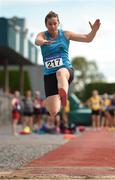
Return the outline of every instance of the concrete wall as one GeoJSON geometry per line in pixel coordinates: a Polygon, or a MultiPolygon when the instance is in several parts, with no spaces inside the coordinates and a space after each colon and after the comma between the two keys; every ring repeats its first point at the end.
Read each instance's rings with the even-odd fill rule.
{"type": "Polygon", "coordinates": [[[3,125],[11,124],[11,98],[7,96],[3,95],[0,95],[0,126],[3,125]]]}
{"type": "Polygon", "coordinates": [[[45,96],[44,87],[43,72],[43,67],[44,69],[43,65],[38,65],[40,66],[36,66],[26,67],[27,71],[28,69],[29,75],[29,76],[32,87],[33,92],[37,90],[39,90],[43,99],[45,96]]]}

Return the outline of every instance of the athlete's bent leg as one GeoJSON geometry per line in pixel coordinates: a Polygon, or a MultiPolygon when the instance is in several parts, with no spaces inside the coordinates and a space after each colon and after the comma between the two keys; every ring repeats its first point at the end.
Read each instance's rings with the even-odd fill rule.
{"type": "Polygon", "coordinates": [[[60,100],[59,95],[51,95],[53,96],[48,96],[45,101],[45,105],[47,109],[51,116],[51,117],[55,117],[58,112],[59,112],[61,108],[61,104],[60,100]]]}
{"type": "Polygon", "coordinates": [[[56,75],[58,83],[58,89],[61,88],[63,88],[66,92],[67,94],[68,92],[68,85],[69,87],[68,82],[70,75],[69,71],[65,68],[63,68],[59,69],[56,73],[56,75]]]}
{"type": "Polygon", "coordinates": [[[63,68],[59,69],[56,73],[56,77],[58,82],[58,89],[59,95],[61,99],[62,106],[66,106],[67,98],[68,90],[69,86],[68,82],[70,75],[69,71],[65,68],[63,68]]]}

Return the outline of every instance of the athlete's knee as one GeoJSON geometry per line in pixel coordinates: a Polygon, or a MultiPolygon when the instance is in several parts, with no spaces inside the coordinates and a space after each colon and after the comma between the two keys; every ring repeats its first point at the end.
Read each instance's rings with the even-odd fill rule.
{"type": "Polygon", "coordinates": [[[50,113],[51,117],[55,117],[60,110],[61,109],[58,109],[54,110],[49,110],[49,115],[50,113]]]}
{"type": "Polygon", "coordinates": [[[68,70],[66,68],[63,68],[59,69],[56,73],[56,75],[57,79],[61,77],[68,79],[69,79],[69,75],[70,77],[68,70]]]}
{"type": "Polygon", "coordinates": [[[63,70],[61,69],[59,69],[56,73],[57,78],[61,76],[63,76],[63,70]]]}

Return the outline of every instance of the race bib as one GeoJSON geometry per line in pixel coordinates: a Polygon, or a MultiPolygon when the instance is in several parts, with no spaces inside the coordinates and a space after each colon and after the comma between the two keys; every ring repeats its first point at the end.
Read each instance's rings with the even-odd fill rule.
{"type": "Polygon", "coordinates": [[[52,58],[54,59],[50,58],[52,59],[46,61],[45,63],[45,67],[48,69],[49,69],[61,66],[63,65],[63,61],[62,58],[58,57],[56,58],[52,58]]]}

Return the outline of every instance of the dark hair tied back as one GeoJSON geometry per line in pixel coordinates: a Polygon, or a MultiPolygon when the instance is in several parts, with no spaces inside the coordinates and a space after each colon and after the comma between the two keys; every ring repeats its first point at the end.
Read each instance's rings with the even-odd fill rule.
{"type": "Polygon", "coordinates": [[[45,24],[46,24],[48,19],[53,17],[57,17],[59,23],[59,18],[58,14],[52,11],[51,11],[46,15],[45,20],[45,24]]]}

